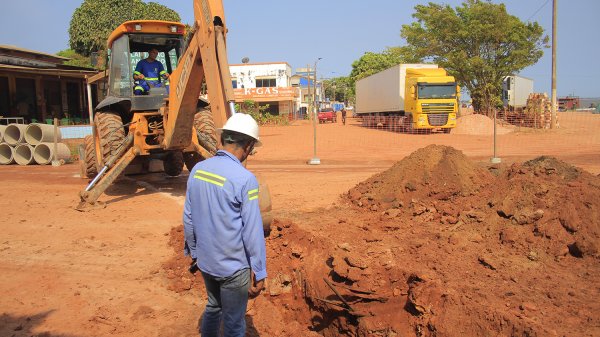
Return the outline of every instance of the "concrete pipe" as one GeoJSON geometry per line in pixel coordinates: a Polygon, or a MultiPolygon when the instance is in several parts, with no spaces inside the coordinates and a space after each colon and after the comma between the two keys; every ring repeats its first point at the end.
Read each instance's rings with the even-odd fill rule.
{"type": "Polygon", "coordinates": [[[5,125],[0,125],[0,143],[4,142],[3,139],[4,133],[7,126],[5,125]]]}
{"type": "Polygon", "coordinates": [[[15,163],[14,158],[14,148],[6,143],[0,143],[0,165],[6,165],[15,163]]]}
{"type": "Polygon", "coordinates": [[[25,143],[17,145],[14,149],[14,160],[17,164],[22,165],[26,165],[35,164],[33,157],[33,155],[34,147],[28,144],[25,143]]]}
{"type": "MultiPolygon", "coordinates": [[[[50,164],[54,158],[54,143],[41,143],[36,145],[34,149],[33,156],[36,163],[43,165],[50,164]]],[[[57,160],[68,161],[71,156],[69,147],[63,143],[57,143],[57,160]]]]}
{"type": "MultiPolygon", "coordinates": [[[[30,123],[26,129],[25,134],[25,141],[31,145],[35,146],[41,143],[46,142],[54,142],[54,125],[35,123],[30,123]]],[[[57,128],[58,133],[57,136],[58,143],[61,141],[61,134],[60,129],[57,128]]]]}
{"type": "Polygon", "coordinates": [[[13,124],[8,125],[4,133],[4,141],[8,144],[14,146],[21,143],[25,142],[24,137],[25,131],[28,125],[22,124],[13,124]]]}

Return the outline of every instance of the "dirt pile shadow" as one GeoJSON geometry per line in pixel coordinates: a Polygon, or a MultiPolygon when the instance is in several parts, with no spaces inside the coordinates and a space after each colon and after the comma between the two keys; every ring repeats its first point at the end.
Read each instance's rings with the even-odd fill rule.
{"type": "MultiPolygon", "coordinates": [[[[600,334],[600,303],[596,299],[600,291],[599,245],[600,241],[600,178],[552,158],[542,157],[523,163],[491,168],[474,163],[454,148],[432,145],[417,151],[383,172],[361,182],[341,197],[337,206],[299,215],[293,219],[276,219],[267,241],[269,278],[266,294],[258,299],[253,311],[256,330],[269,335],[378,336],[464,336],[489,335],[534,336],[570,335],[591,336],[600,334]]],[[[174,230],[172,237],[178,256],[166,271],[175,284],[184,279],[185,286],[173,289],[183,291],[197,280],[186,280],[187,264],[181,253],[183,238],[181,231],[174,230]]]]}
{"type": "Polygon", "coordinates": [[[48,310],[50,311],[41,312],[35,315],[19,316],[6,313],[2,313],[0,316],[0,335],[4,336],[21,337],[29,336],[50,337],[75,337],[75,335],[66,334],[62,333],[40,332],[40,327],[55,310],[48,310]]]}

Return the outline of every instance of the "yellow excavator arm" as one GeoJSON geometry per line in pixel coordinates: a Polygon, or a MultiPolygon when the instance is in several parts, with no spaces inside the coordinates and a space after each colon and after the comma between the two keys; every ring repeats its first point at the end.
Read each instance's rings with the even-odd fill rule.
{"type": "Polygon", "coordinates": [[[180,59],[178,66],[171,75],[171,89],[169,95],[168,105],[162,108],[162,112],[165,117],[165,126],[164,149],[172,149],[186,147],[192,138],[192,125],[203,80],[205,80],[213,119],[216,127],[222,127],[229,116],[233,113],[233,91],[227,58],[225,36],[227,29],[225,23],[223,6],[221,0],[194,0],[195,30],[184,53],[180,59]]]}

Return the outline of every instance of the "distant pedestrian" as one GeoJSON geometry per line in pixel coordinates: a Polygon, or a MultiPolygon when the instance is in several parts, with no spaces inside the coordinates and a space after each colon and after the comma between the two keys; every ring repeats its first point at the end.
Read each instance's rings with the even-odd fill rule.
{"type": "Polygon", "coordinates": [[[185,254],[192,257],[191,271],[200,270],[203,276],[208,299],[202,318],[200,330],[202,337],[220,336],[219,331],[222,323],[224,336],[244,337],[246,329],[245,316],[248,298],[257,297],[263,289],[267,275],[266,264],[266,250],[263,227],[259,205],[259,186],[256,177],[241,164],[256,146],[260,146],[257,122],[249,115],[238,113],[230,117],[222,129],[221,140],[223,147],[214,157],[202,161],[195,165],[188,179],[184,212],[185,254]]]}
{"type": "Polygon", "coordinates": [[[341,112],[342,116],[342,121],[344,126],[346,122],[346,113],[347,113],[345,108],[342,108],[341,112]]]}

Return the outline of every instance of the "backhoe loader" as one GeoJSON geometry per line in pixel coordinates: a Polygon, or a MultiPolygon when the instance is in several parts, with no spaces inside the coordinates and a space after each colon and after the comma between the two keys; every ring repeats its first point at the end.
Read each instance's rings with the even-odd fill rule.
{"type": "MultiPolygon", "coordinates": [[[[125,22],[114,30],[108,39],[109,62],[107,82],[108,94],[96,107],[93,125],[93,135],[86,137],[82,172],[92,179],[88,186],[80,194],[81,201],[77,209],[84,210],[100,203],[96,200],[134,160],[145,162],[152,158],[162,160],[165,174],[172,176],[180,175],[185,165],[190,171],[197,162],[215,154],[217,146],[216,128],[222,127],[228,117],[235,113],[234,97],[226,51],[226,28],[222,0],[194,0],[195,26],[188,40],[184,41],[185,25],[175,22],[142,20],[125,22]],[[135,95],[133,74],[137,56],[152,49],[159,50],[158,58],[170,74],[168,86],[164,85],[151,88],[146,95],[135,95]],[[204,82],[208,96],[208,102],[199,96],[204,82]]],[[[266,184],[261,184],[260,193],[261,211],[266,214],[270,209],[270,196],[266,184]]],[[[269,216],[265,214],[262,220],[267,220],[269,216]]]]}

